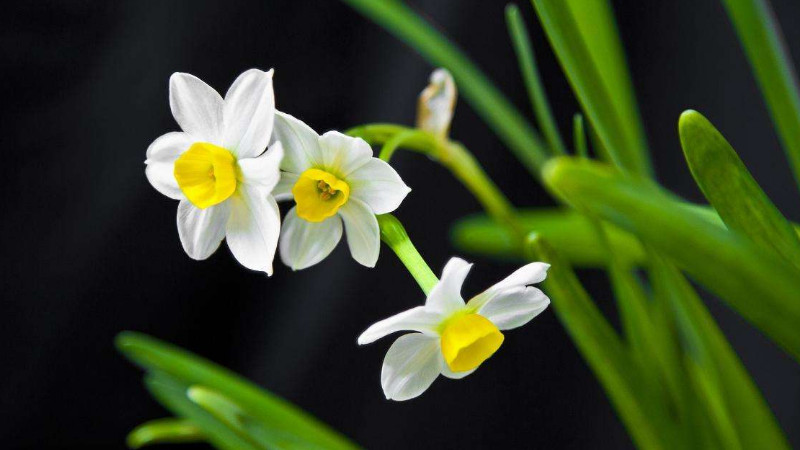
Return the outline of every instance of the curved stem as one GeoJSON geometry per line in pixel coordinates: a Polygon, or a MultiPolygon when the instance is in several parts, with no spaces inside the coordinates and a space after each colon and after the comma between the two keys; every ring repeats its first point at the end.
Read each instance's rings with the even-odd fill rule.
{"type": "Polygon", "coordinates": [[[414,246],[401,223],[392,214],[377,215],[380,230],[381,240],[391,248],[412,276],[417,282],[427,296],[432,289],[437,284],[439,280],[422,257],[414,246]]]}
{"type": "Polygon", "coordinates": [[[380,154],[382,160],[388,160],[397,148],[401,146],[433,158],[450,171],[476,198],[491,217],[498,222],[509,227],[516,237],[523,241],[525,233],[516,216],[514,207],[486,173],[472,154],[459,142],[439,139],[425,131],[393,124],[369,124],[349,129],[346,134],[359,137],[374,145],[384,144],[380,154]]]}

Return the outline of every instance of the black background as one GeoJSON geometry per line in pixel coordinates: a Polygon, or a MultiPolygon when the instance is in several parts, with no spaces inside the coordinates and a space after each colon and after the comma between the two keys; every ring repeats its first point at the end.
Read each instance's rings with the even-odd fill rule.
{"type": "MultiPolygon", "coordinates": [[[[462,381],[438,380],[421,398],[399,404],[384,400],[379,383],[380,364],[391,339],[358,349],[354,339],[369,323],[421,303],[419,288],[385,247],[374,271],[355,264],[342,243],[330,258],[310,269],[295,274],[277,262],[273,278],[241,268],[224,246],[206,262],[191,261],[182,251],[175,228],[176,203],[155,192],[144,176],[145,149],[156,136],[177,129],[168,108],[168,76],[177,70],[195,74],[222,92],[246,68],[274,69],[277,107],[301,118],[319,131],[378,121],[413,123],[416,97],[432,68],[419,55],[337,1],[22,2],[3,12],[0,30],[2,179],[0,350],[0,436],[4,448],[88,445],[122,446],[126,432],[143,421],[168,414],[143,391],[140,372],[113,350],[113,336],[123,329],[139,330],[180,345],[228,366],[292,401],[369,448],[618,448],[632,446],[603,392],[550,310],[522,329],[508,333],[505,345],[480,371],[462,381]]],[[[800,220],[800,205],[793,180],[746,61],[721,4],[715,0],[614,2],[660,181],[689,200],[702,200],[683,161],[676,133],[677,116],[687,107],[702,111],[730,140],[765,190],[791,219],[800,220]]],[[[419,248],[437,272],[455,251],[447,240],[449,226],[456,218],[479,210],[479,205],[446,171],[418,156],[400,153],[395,166],[413,190],[397,213],[419,248]]],[[[531,116],[504,25],[503,1],[414,1],[414,5],[462,45],[526,116],[531,116]]],[[[736,315],[711,298],[710,305],[795,445],[800,445],[800,367],[736,315]]],[[[472,150],[514,203],[525,207],[553,204],[466,103],[459,103],[452,133],[472,150]]],[[[565,135],[577,106],[527,3],[522,4],[555,113],[565,135]]],[[[800,4],[792,0],[773,0],[795,61],[800,61],[800,4]]],[[[464,294],[477,293],[512,270],[514,266],[468,256],[476,263],[464,294]]],[[[582,273],[604,312],[616,315],[601,272],[582,273]]]]}

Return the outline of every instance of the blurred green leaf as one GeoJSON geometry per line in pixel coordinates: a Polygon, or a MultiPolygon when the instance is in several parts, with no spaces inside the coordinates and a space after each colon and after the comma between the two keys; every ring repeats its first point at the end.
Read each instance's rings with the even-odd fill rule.
{"type": "Polygon", "coordinates": [[[573,146],[574,146],[576,155],[585,158],[589,158],[588,148],[583,118],[582,114],[576,112],[573,116],[573,146]]]}
{"type": "Polygon", "coordinates": [[[672,438],[668,418],[642,389],[643,384],[640,375],[618,336],[583,288],[569,265],[543,238],[532,236],[530,241],[532,254],[537,259],[551,264],[544,286],[552,301],[553,310],[567,331],[600,382],[636,444],[642,449],[661,449],[674,448],[668,443],[672,438]]]}
{"type": "Polygon", "coordinates": [[[775,253],[800,269],[800,239],[791,225],[770,200],[753,178],[732,147],[707,119],[697,112],[692,110],[682,113],[679,122],[680,137],[685,156],[694,178],[709,201],[729,228],[740,232],[762,247],[775,253]]]}
{"type": "Polygon", "coordinates": [[[742,363],[693,288],[683,275],[671,263],[653,254],[651,258],[651,274],[656,294],[672,307],[676,320],[677,327],[684,343],[687,368],[700,392],[703,401],[725,448],[754,448],[789,449],[788,444],[782,431],[760,392],[742,363]]]}
{"type": "Polygon", "coordinates": [[[165,373],[159,372],[150,372],[145,377],[145,385],[154,398],[165,407],[177,415],[189,420],[203,430],[208,442],[217,448],[235,450],[255,450],[267,448],[240,434],[215,418],[209,413],[194,403],[190,401],[186,394],[188,386],[177,379],[165,373]]]}
{"type": "Polygon", "coordinates": [[[548,150],[539,136],[525,120],[523,115],[516,109],[462,51],[417,14],[401,2],[396,0],[343,0],[349,5],[380,25],[415,49],[432,64],[447,68],[454,77],[460,93],[487,124],[505,143],[531,174],[538,178],[541,167],[548,158],[548,150]]]}
{"type": "Polygon", "coordinates": [[[563,69],[592,126],[615,164],[626,170],[639,175],[652,175],[646,142],[621,44],[610,4],[605,0],[532,0],[538,16],[563,69]]]}
{"type": "Polygon", "coordinates": [[[597,216],[631,232],[669,257],[700,282],[717,294],[744,317],[760,329],[796,358],[800,359],[800,311],[800,272],[770,252],[766,252],[736,233],[722,229],[685,207],[684,203],[652,183],[643,179],[623,174],[606,165],[573,158],[559,157],[550,162],[543,173],[546,184],[560,197],[578,209],[597,216]]]}
{"type": "Polygon", "coordinates": [[[338,449],[351,449],[357,447],[341,435],[290,403],[262,389],[224,368],[180,348],[139,333],[123,332],[118,335],[116,341],[117,348],[135,363],[152,372],[161,372],[187,386],[200,385],[210,388],[228,398],[269,429],[281,431],[282,436],[291,435],[305,441],[310,445],[338,449]]]}
{"type": "Polygon", "coordinates": [[[557,153],[567,154],[555,121],[540,78],[529,36],[518,7],[509,3],[506,7],[506,19],[509,32],[528,94],[530,102],[532,106],[540,128],[552,150],[557,153]]]}
{"type": "MultiPolygon", "coordinates": [[[[527,232],[535,232],[553,244],[570,263],[580,267],[606,267],[609,261],[609,254],[599,242],[591,222],[580,214],[568,209],[560,208],[518,210],[517,219],[527,232]]],[[[505,226],[482,214],[478,214],[459,219],[451,230],[451,239],[455,246],[463,251],[503,259],[518,260],[523,258],[522,250],[513,233],[505,226]]],[[[611,246],[620,260],[641,264],[644,260],[644,255],[640,244],[634,237],[614,226],[603,224],[611,246]]]]}
{"type": "Polygon", "coordinates": [[[149,421],[138,426],[129,433],[126,440],[128,447],[136,449],[149,445],[164,443],[181,443],[202,442],[206,440],[206,437],[202,430],[190,420],[184,419],[167,418],[149,421]]]}
{"type": "Polygon", "coordinates": [[[790,55],[782,38],[780,28],[767,0],[722,0],[725,6],[742,43],[780,137],[783,146],[794,172],[795,178],[800,185],[800,95],[798,91],[797,75],[791,62],[790,55]]]}

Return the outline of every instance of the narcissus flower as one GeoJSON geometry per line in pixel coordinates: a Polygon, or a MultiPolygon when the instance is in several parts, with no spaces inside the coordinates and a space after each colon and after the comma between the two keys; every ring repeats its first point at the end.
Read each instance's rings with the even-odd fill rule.
{"type": "Polygon", "coordinates": [[[156,139],[147,150],[146,175],[153,187],[168,197],[179,200],[177,223],[180,240],[186,253],[193,259],[206,259],[218,248],[223,238],[227,239],[228,247],[239,262],[246,267],[272,274],[272,266],[280,230],[280,218],[277,204],[271,193],[279,179],[279,165],[284,153],[278,141],[265,151],[271,139],[275,112],[272,73],[253,69],[245,72],[237,78],[223,98],[212,88],[199,79],[189,74],[175,73],[170,79],[170,106],[175,119],[183,131],[168,133],[156,139]]]}
{"type": "Polygon", "coordinates": [[[280,243],[280,254],[284,263],[295,270],[304,269],[317,263],[330,254],[340,240],[344,229],[351,254],[356,261],[367,267],[374,267],[379,255],[380,243],[378,223],[375,215],[392,212],[398,207],[410,190],[391,166],[373,155],[371,147],[362,139],[349,137],[338,132],[330,131],[320,136],[303,122],[287,114],[276,112],[274,140],[282,142],[286,154],[281,164],[281,180],[274,192],[278,200],[294,199],[296,204],[285,217],[280,243]]]}
{"type": "Polygon", "coordinates": [[[452,119],[457,98],[457,89],[451,74],[445,69],[439,68],[432,73],[429,80],[429,85],[420,93],[417,110],[417,127],[431,133],[440,138],[447,138],[452,119]]]}
{"type": "Polygon", "coordinates": [[[399,401],[414,398],[423,393],[440,374],[453,379],[463,378],[473,372],[500,347],[504,339],[502,331],[520,327],[542,312],[550,303],[549,299],[542,291],[528,285],[544,281],[549,264],[539,262],[531,263],[519,269],[506,278],[465,303],[459,291],[472,265],[459,258],[452,258],[444,268],[441,279],[430,292],[424,306],[416,307],[376,323],[367,329],[357,340],[360,345],[368,344],[397,331],[415,331],[398,338],[389,349],[384,360],[380,381],[386,398],[399,401]]]}

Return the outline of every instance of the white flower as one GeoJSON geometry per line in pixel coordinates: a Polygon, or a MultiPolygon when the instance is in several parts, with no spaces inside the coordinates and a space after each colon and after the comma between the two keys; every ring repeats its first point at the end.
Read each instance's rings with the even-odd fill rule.
{"type": "Polygon", "coordinates": [[[227,239],[228,247],[239,262],[247,268],[272,274],[272,266],[280,230],[280,218],[277,204],[271,193],[279,179],[279,165],[284,153],[277,141],[265,152],[272,134],[275,112],[272,73],[251,69],[240,75],[231,86],[223,99],[215,90],[196,77],[182,73],[174,73],[170,79],[170,106],[175,119],[183,131],[168,133],[156,139],[147,150],[146,175],[153,187],[170,198],[180,200],[177,217],[178,232],[184,249],[191,258],[198,260],[206,259],[218,248],[223,238],[227,239]]]}
{"type": "Polygon", "coordinates": [[[398,207],[410,190],[391,166],[373,155],[371,147],[362,139],[349,137],[338,132],[330,131],[320,136],[303,122],[287,114],[276,112],[274,140],[281,141],[286,154],[281,164],[281,180],[275,190],[277,200],[295,199],[296,205],[286,216],[280,242],[280,252],[283,262],[294,270],[304,269],[319,262],[331,253],[341,238],[344,225],[351,254],[356,261],[367,267],[374,267],[379,255],[380,241],[378,224],[375,215],[392,212],[398,207]]]}
{"type": "Polygon", "coordinates": [[[431,73],[429,80],[429,85],[420,93],[417,110],[417,127],[441,138],[447,137],[451,123],[457,98],[457,89],[451,74],[446,69],[440,68],[431,73]]]}
{"type": "Polygon", "coordinates": [[[452,379],[462,378],[470,374],[499,348],[505,338],[500,331],[520,327],[542,312],[550,303],[549,298],[540,290],[529,285],[545,280],[549,264],[538,262],[527,264],[465,304],[459,291],[472,265],[459,258],[452,258],[444,268],[441,279],[430,292],[424,306],[416,307],[376,323],[369,327],[357,340],[360,345],[368,344],[397,331],[416,331],[398,338],[389,349],[384,360],[380,381],[386,398],[399,401],[414,398],[423,393],[440,374],[452,379]]]}

